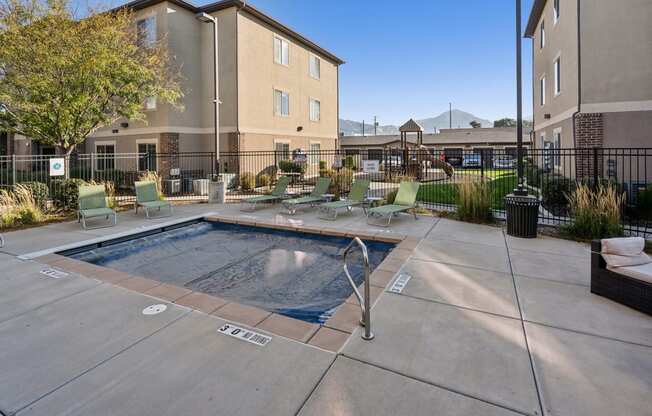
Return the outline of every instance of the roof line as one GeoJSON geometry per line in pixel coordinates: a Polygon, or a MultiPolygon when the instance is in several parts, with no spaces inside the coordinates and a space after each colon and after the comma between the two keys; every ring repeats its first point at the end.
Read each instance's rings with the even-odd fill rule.
{"type": "Polygon", "coordinates": [[[306,46],[314,50],[338,65],[344,64],[346,62],[335,55],[304,36],[254,7],[240,0],[223,0],[203,6],[195,6],[183,0],[135,0],[117,7],[112,10],[117,10],[125,8],[141,9],[152,6],[161,2],[166,1],[196,13],[201,12],[209,13],[233,7],[243,10],[251,15],[276,29],[285,35],[306,46]]]}
{"type": "Polygon", "coordinates": [[[524,36],[527,38],[531,38],[535,35],[537,25],[542,14],[547,0],[535,0],[533,4],[532,8],[525,31],[524,36]]]}

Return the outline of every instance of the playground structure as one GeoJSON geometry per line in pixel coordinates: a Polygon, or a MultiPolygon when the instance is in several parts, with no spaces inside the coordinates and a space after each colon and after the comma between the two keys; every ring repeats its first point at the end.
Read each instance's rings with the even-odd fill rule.
{"type": "Polygon", "coordinates": [[[423,128],[414,119],[410,119],[399,128],[401,138],[400,151],[402,155],[400,162],[400,169],[404,175],[413,177],[422,182],[429,182],[429,177],[428,173],[430,169],[438,169],[444,172],[447,178],[430,179],[430,181],[435,181],[449,179],[453,176],[454,172],[453,166],[445,161],[434,156],[428,148],[423,145],[423,128]],[[408,134],[413,134],[416,133],[417,137],[416,144],[412,144],[408,142],[408,134]]]}

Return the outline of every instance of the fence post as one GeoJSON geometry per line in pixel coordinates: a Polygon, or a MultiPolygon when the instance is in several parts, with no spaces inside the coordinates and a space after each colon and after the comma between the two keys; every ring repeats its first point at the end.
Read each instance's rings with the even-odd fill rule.
{"type": "MultiPolygon", "coordinates": [[[[90,155],[91,171],[91,181],[94,181],[95,179],[95,175],[96,155],[95,153],[91,153],[90,155]]],[[[106,166],[103,168],[106,169],[106,166]]]]}
{"type": "Polygon", "coordinates": [[[15,186],[16,184],[16,155],[14,154],[12,154],[12,186],[15,186]]]}
{"type": "Polygon", "coordinates": [[[484,183],[485,180],[484,169],[484,150],[480,150],[480,167],[481,179],[484,183]]]}
{"type": "Polygon", "coordinates": [[[598,147],[593,147],[593,186],[596,190],[598,186],[599,173],[598,175],[598,147]]]}

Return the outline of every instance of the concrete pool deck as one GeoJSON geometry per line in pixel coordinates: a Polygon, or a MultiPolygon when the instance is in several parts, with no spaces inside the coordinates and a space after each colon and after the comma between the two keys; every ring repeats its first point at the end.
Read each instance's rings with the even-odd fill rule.
{"type": "MultiPolygon", "coordinates": [[[[511,239],[498,228],[427,217],[415,221],[406,214],[389,229],[367,226],[360,213],[333,221],[319,220],[314,212],[283,217],[273,208],[243,214],[234,206],[200,204],[176,207],[174,220],[206,214],[280,227],[306,227],[322,232],[404,239],[405,244],[393,252],[387,270],[376,270],[377,287],[388,287],[399,270],[412,276],[400,295],[382,289],[372,311],[373,342],[361,341],[359,326],[350,337],[335,327],[311,335],[319,347],[274,334],[259,325],[256,331],[274,337],[265,347],[217,333],[228,320],[198,311],[207,299],[191,298],[187,305],[166,301],[163,295],[189,297],[168,287],[148,288],[148,295],[137,292],[147,285],[127,287],[85,276],[84,269],[57,279],[42,275],[43,263],[18,257],[37,252],[44,254],[56,247],[166,223],[170,218],[148,221],[129,213],[120,214],[117,228],[83,231],[77,223],[65,223],[5,234],[7,244],[0,252],[0,402],[0,411],[6,415],[153,415],[369,415],[521,415],[649,415],[649,393],[652,389],[652,318],[589,293],[589,250],[587,245],[544,237],[533,240],[511,239]],[[143,316],[142,309],[158,302],[169,307],[159,315],[143,316]]],[[[357,304],[347,301],[343,306],[359,316],[357,304]]],[[[269,321],[269,328],[284,327],[285,321],[269,321]]]]}

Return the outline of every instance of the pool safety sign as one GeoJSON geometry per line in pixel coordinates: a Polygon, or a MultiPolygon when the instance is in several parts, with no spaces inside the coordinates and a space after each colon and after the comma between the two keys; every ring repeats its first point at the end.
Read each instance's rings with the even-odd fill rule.
{"type": "Polygon", "coordinates": [[[267,345],[272,339],[271,337],[249,330],[242,328],[232,324],[226,324],[218,329],[218,332],[229,336],[261,346],[267,345]]]}
{"type": "Polygon", "coordinates": [[[40,273],[51,278],[58,279],[63,278],[68,276],[68,273],[51,268],[41,269],[40,273]]]}
{"type": "Polygon", "coordinates": [[[381,163],[377,160],[364,160],[363,163],[363,171],[369,173],[375,173],[379,172],[379,163],[381,163]]]}
{"type": "Polygon", "coordinates": [[[50,158],[49,161],[49,172],[50,176],[64,176],[65,174],[65,159],[63,158],[50,158]]]}
{"type": "Polygon", "coordinates": [[[399,275],[399,276],[394,282],[390,288],[389,291],[393,293],[398,293],[398,294],[402,293],[402,292],[412,276],[404,273],[399,275]]]}

